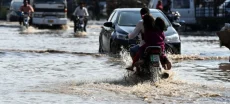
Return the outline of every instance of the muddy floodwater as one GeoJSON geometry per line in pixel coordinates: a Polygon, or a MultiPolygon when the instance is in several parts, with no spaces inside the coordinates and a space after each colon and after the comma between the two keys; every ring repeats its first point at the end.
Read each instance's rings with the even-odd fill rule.
{"type": "Polygon", "coordinates": [[[167,55],[173,61],[173,66],[170,72],[170,78],[158,82],[153,85],[147,81],[141,82],[132,77],[124,68],[132,62],[127,52],[121,52],[121,57],[117,58],[110,55],[102,54],[97,53],[99,44],[98,40],[99,34],[103,21],[89,21],[88,30],[87,34],[78,35],[74,34],[72,26],[70,25],[62,29],[39,29],[31,27],[26,31],[15,23],[0,22],[0,104],[96,104],[145,104],[149,103],[156,104],[202,104],[230,104],[230,68],[229,59],[230,53],[229,49],[219,46],[219,38],[215,35],[209,35],[212,33],[206,32],[199,35],[191,35],[194,33],[181,33],[182,47],[182,55],[167,55]]]}

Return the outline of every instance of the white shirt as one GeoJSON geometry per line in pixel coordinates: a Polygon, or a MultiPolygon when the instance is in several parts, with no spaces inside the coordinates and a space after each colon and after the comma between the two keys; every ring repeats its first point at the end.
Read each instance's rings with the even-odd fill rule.
{"type": "Polygon", "coordinates": [[[81,10],[80,7],[77,7],[73,13],[73,15],[78,16],[89,16],[87,9],[88,8],[83,7],[81,10]]]}
{"type": "Polygon", "coordinates": [[[137,35],[139,37],[140,41],[139,47],[140,46],[141,46],[145,44],[145,41],[143,40],[142,39],[141,33],[144,33],[144,29],[143,22],[141,19],[137,24],[133,32],[128,35],[129,39],[132,39],[136,37],[137,35]]]}

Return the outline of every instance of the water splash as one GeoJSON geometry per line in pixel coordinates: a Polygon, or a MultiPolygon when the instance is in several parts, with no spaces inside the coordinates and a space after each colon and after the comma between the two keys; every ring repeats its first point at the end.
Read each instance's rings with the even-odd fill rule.
{"type": "Polygon", "coordinates": [[[30,25],[27,29],[25,26],[20,26],[21,35],[22,34],[30,34],[36,32],[38,32],[38,29],[35,28],[31,26],[30,25]]]}
{"type": "Polygon", "coordinates": [[[61,29],[63,30],[67,30],[71,28],[70,27],[69,25],[61,25],[61,29]]]}
{"type": "Polygon", "coordinates": [[[77,31],[78,32],[74,33],[74,36],[77,37],[86,37],[87,36],[87,32],[83,32],[77,31]]]}
{"type": "Polygon", "coordinates": [[[164,80],[161,80],[160,82],[153,84],[149,82],[145,82],[136,84],[126,84],[125,85],[124,80],[113,81],[109,82],[80,82],[82,83],[72,81],[70,82],[59,83],[57,84],[47,86],[35,87],[39,89],[25,90],[22,92],[41,92],[66,94],[71,95],[78,95],[84,97],[91,97],[95,96],[95,97],[101,94],[110,96],[111,93],[115,93],[118,96],[120,96],[127,95],[125,96],[134,95],[139,98],[143,99],[143,101],[150,102],[160,102],[158,101],[167,102],[176,102],[185,103],[191,100],[193,104],[197,99],[210,99],[215,98],[222,97],[226,96],[218,90],[228,91],[230,90],[223,87],[218,87],[208,86],[191,83],[190,84],[186,82],[179,80],[172,79],[168,79],[164,80]],[[176,101],[174,100],[177,99],[176,101]]]}
{"type": "Polygon", "coordinates": [[[121,57],[121,59],[123,63],[124,67],[132,64],[132,59],[129,52],[127,51],[128,50],[122,47],[121,49],[122,49],[119,54],[121,57]]]}

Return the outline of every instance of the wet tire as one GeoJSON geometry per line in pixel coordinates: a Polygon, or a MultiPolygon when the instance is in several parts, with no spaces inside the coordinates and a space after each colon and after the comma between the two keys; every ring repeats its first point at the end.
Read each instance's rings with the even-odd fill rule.
{"type": "Polygon", "coordinates": [[[110,51],[112,54],[116,54],[120,51],[118,51],[118,46],[116,42],[112,41],[110,45],[110,51]]]}
{"type": "Polygon", "coordinates": [[[155,67],[151,65],[150,65],[149,69],[150,67],[150,80],[153,84],[154,83],[160,80],[161,76],[161,68],[159,67],[155,67]]]}
{"type": "Polygon", "coordinates": [[[104,51],[102,47],[102,45],[103,41],[101,36],[100,34],[99,41],[99,53],[103,53],[104,51]]]}
{"type": "Polygon", "coordinates": [[[169,44],[166,44],[165,49],[166,54],[180,54],[180,50],[177,49],[173,46],[169,44]]]}

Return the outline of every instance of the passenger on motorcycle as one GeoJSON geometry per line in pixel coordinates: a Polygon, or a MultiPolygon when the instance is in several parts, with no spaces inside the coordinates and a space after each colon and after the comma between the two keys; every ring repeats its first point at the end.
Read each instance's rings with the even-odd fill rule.
{"type": "MultiPolygon", "coordinates": [[[[154,19],[149,13],[147,8],[142,8],[141,11],[141,15],[142,15],[143,23],[142,21],[138,23],[136,28],[135,29],[133,33],[129,34],[129,38],[134,38],[138,33],[142,33],[141,34],[142,43],[138,46],[135,46],[130,49],[131,56],[133,60],[133,62],[131,66],[125,69],[132,70],[132,72],[134,67],[136,63],[140,63],[142,61],[137,62],[141,57],[142,59],[143,55],[143,54],[146,47],[151,46],[161,46],[162,52],[164,52],[165,47],[165,43],[164,42],[165,36],[163,32],[164,28],[165,30],[165,25],[164,21],[160,18],[157,18],[155,22],[154,19]],[[142,14],[143,13],[143,10],[145,14],[142,14]],[[136,51],[137,49],[138,51],[137,53],[136,51]],[[135,52],[135,56],[133,53],[135,52]]],[[[161,56],[161,63],[165,70],[166,69],[171,69],[171,63],[167,58],[164,53],[161,56]]],[[[138,71],[139,71],[139,69],[135,70],[138,71]]]]}
{"type": "Polygon", "coordinates": [[[74,19],[74,24],[75,28],[77,24],[76,25],[77,22],[76,17],[80,16],[79,17],[81,16],[84,17],[84,31],[86,31],[86,27],[88,19],[86,18],[89,16],[87,8],[85,8],[83,3],[82,2],[78,3],[81,5],[77,7],[73,13],[73,16],[75,16],[74,19]]]}
{"type": "MultiPolygon", "coordinates": [[[[23,4],[20,8],[20,11],[25,13],[29,13],[30,19],[29,23],[31,26],[32,22],[32,14],[34,11],[33,7],[30,5],[29,5],[27,0],[24,0],[23,4]]],[[[19,18],[19,23],[21,26],[23,19],[23,15],[20,15],[19,18]]]]}

